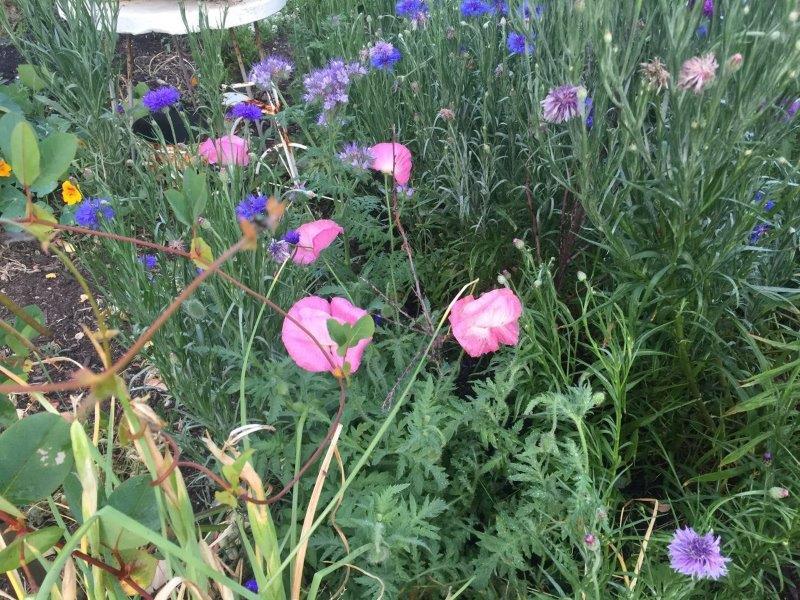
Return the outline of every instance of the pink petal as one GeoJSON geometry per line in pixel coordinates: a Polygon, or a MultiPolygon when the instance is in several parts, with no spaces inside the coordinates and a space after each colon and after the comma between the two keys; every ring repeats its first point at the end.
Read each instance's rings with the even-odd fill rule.
{"type": "Polygon", "coordinates": [[[210,164],[217,164],[217,152],[214,144],[214,140],[209,138],[202,142],[199,146],[198,150],[198,154],[206,160],[210,164]]]}
{"type": "Polygon", "coordinates": [[[405,145],[394,142],[387,142],[377,144],[371,147],[370,151],[374,159],[372,169],[388,174],[393,174],[396,182],[401,185],[406,185],[410,178],[412,167],[412,156],[410,151],[405,145]]]}
{"type": "MultiPolygon", "coordinates": [[[[335,354],[335,346],[328,333],[327,322],[331,317],[329,303],[324,299],[313,295],[300,300],[291,307],[287,314],[300,323],[329,351],[329,355],[337,366],[341,366],[343,360],[335,354]]],[[[309,335],[289,319],[285,318],[283,324],[281,337],[288,353],[298,366],[310,372],[323,372],[332,370],[330,361],[314,342],[309,335]]]]}
{"type": "Polygon", "coordinates": [[[331,220],[325,220],[323,219],[306,223],[298,227],[297,231],[300,235],[300,239],[293,257],[293,261],[297,264],[306,265],[315,261],[319,256],[336,238],[340,234],[344,231],[338,224],[331,220]]]}
{"type": "Polygon", "coordinates": [[[518,342],[519,332],[518,320],[522,313],[522,304],[516,295],[510,290],[502,288],[485,293],[478,300],[471,296],[465,297],[455,304],[449,317],[454,337],[470,356],[475,357],[498,350],[501,344],[514,345],[518,342]]]}

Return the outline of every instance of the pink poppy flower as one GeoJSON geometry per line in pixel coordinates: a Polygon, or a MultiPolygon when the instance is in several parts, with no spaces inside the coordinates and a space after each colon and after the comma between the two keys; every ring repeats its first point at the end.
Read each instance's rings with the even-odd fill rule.
{"type": "Polygon", "coordinates": [[[250,160],[248,152],[249,151],[248,142],[244,139],[235,135],[229,135],[216,139],[208,139],[201,143],[199,147],[198,154],[202,157],[210,164],[248,166],[250,160]]]}
{"type": "Polygon", "coordinates": [[[454,337],[471,357],[478,357],[498,350],[501,344],[516,345],[519,337],[519,319],[522,313],[522,303],[510,289],[502,288],[487,292],[476,299],[471,295],[456,302],[449,317],[454,337]]]}
{"type": "Polygon", "coordinates": [[[307,265],[313,263],[320,255],[335,239],[340,234],[344,231],[342,227],[332,220],[323,219],[310,222],[302,225],[296,230],[299,235],[299,240],[292,260],[297,264],[302,265],[307,265]]]}
{"type": "Polygon", "coordinates": [[[376,144],[370,148],[370,152],[373,157],[372,169],[387,174],[393,174],[396,182],[401,185],[406,185],[410,178],[412,166],[412,156],[410,151],[405,145],[392,142],[376,144]]]}
{"type": "Polygon", "coordinates": [[[337,355],[337,346],[330,337],[327,327],[327,321],[332,318],[342,324],[354,324],[368,312],[353,305],[346,298],[334,297],[330,302],[317,296],[310,296],[297,301],[287,313],[309,331],[325,349],[324,353],[304,331],[288,318],[284,319],[281,336],[284,345],[290,356],[300,368],[310,372],[331,372],[335,374],[336,370],[341,369],[346,361],[349,365],[351,374],[359,368],[365,349],[372,339],[364,339],[348,350],[345,357],[337,355]]]}

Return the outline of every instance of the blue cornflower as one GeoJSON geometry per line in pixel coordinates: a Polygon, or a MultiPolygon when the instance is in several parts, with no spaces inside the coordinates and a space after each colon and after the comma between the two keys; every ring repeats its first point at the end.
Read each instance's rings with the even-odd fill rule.
{"type": "Polygon", "coordinates": [[[398,16],[409,18],[415,25],[419,25],[425,22],[428,18],[429,10],[427,3],[423,0],[398,0],[395,7],[398,16]]]}
{"type": "Polygon", "coordinates": [[[244,583],[244,587],[248,590],[254,593],[258,593],[259,589],[257,581],[254,579],[249,579],[244,583]]]}
{"type": "Polygon", "coordinates": [[[507,0],[494,0],[494,12],[499,15],[504,16],[508,16],[508,4],[507,0]]]}
{"type": "Polygon", "coordinates": [[[180,92],[175,88],[171,86],[165,86],[146,92],[142,98],[142,104],[152,112],[156,112],[169,107],[177,103],[181,97],[180,92]]]}
{"type": "Polygon", "coordinates": [[[765,195],[765,194],[761,189],[754,194],[753,202],[759,203],[764,199],[765,195]]]}
{"type": "Polygon", "coordinates": [[[101,221],[109,221],[114,218],[115,212],[107,200],[96,198],[88,198],[79,203],[74,214],[75,221],[79,226],[91,229],[99,229],[101,221]]]}
{"type": "Polygon", "coordinates": [[[376,327],[381,327],[384,323],[384,319],[381,315],[377,313],[373,313],[371,316],[376,327]]]}
{"type": "Polygon", "coordinates": [[[776,205],[775,201],[771,200],[769,200],[763,205],[763,209],[765,212],[769,212],[774,209],[775,205],[776,205]]]}
{"type": "Polygon", "coordinates": [[[253,195],[249,195],[236,206],[236,214],[239,219],[251,220],[259,214],[265,213],[268,200],[266,196],[253,195]]]}
{"type": "Polygon", "coordinates": [[[144,254],[137,257],[139,263],[143,265],[146,271],[151,271],[155,269],[158,263],[158,259],[156,255],[150,254],[144,254]]]}
{"type": "Polygon", "coordinates": [[[533,53],[535,49],[535,45],[525,35],[512,31],[508,33],[507,40],[507,48],[511,54],[518,54],[533,53]]]}
{"type": "Polygon", "coordinates": [[[758,223],[751,232],[749,238],[750,245],[756,245],[761,239],[771,228],[769,224],[765,223],[758,223]]]}
{"type": "Polygon", "coordinates": [[[293,245],[297,245],[300,241],[300,233],[296,230],[288,230],[284,235],[283,240],[288,243],[293,245]]]}
{"type": "Polygon", "coordinates": [[[696,34],[698,38],[703,39],[707,37],[708,35],[709,29],[708,24],[704,22],[704,23],[700,24],[696,30],[696,34]]]}
{"type": "Polygon", "coordinates": [[[369,53],[371,64],[375,69],[391,70],[394,66],[402,57],[401,52],[390,43],[383,41],[379,41],[370,49],[369,53]]]}
{"type": "Polygon", "coordinates": [[[594,122],[594,105],[592,97],[587,96],[584,102],[586,115],[585,122],[587,129],[591,130],[593,126],[594,122]]]}
{"type": "Polygon", "coordinates": [[[492,7],[481,0],[463,0],[460,6],[460,10],[463,17],[478,17],[486,14],[492,11],[492,7]]]}
{"type": "Polygon", "coordinates": [[[246,102],[241,102],[231,107],[227,114],[227,118],[231,120],[239,118],[251,121],[258,121],[263,118],[263,114],[260,108],[246,102]]]}

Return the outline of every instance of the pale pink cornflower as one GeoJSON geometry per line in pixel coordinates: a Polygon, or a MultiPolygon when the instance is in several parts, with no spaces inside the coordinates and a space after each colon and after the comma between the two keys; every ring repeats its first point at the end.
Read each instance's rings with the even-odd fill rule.
{"type": "Polygon", "coordinates": [[[544,120],[553,123],[561,123],[569,120],[581,114],[583,108],[586,92],[582,86],[576,86],[567,84],[550,89],[545,99],[541,101],[544,120]]]}
{"type": "Polygon", "coordinates": [[[678,87],[683,90],[689,91],[690,90],[696,94],[700,94],[708,85],[714,81],[718,67],[718,63],[713,53],[709,53],[705,55],[691,58],[684,62],[681,68],[678,83],[678,87]]]}

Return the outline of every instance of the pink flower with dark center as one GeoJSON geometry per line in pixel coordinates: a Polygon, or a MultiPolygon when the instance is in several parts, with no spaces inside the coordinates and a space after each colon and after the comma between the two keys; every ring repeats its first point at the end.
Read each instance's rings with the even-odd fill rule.
{"type": "Polygon", "coordinates": [[[696,94],[700,94],[708,85],[714,81],[718,67],[718,63],[713,53],[709,53],[705,55],[691,58],[684,62],[681,69],[678,81],[678,87],[683,90],[689,91],[690,90],[696,94]]]}
{"type": "Polygon", "coordinates": [[[349,366],[349,372],[353,373],[359,368],[363,354],[371,339],[361,339],[356,346],[347,350],[345,357],[338,356],[337,345],[331,338],[327,326],[328,319],[333,319],[342,324],[355,324],[359,319],[368,314],[366,310],[356,307],[344,298],[335,297],[329,302],[321,297],[311,296],[299,300],[289,310],[287,315],[299,323],[308,331],[302,329],[288,317],[284,319],[281,336],[283,344],[290,356],[299,367],[310,372],[330,372],[335,374],[341,369],[346,361],[349,366]]]}
{"type": "Polygon", "coordinates": [[[583,106],[586,94],[585,89],[581,86],[576,86],[567,84],[550,89],[545,99],[541,101],[544,120],[553,123],[562,123],[582,114],[583,106]]]}
{"type": "Polygon", "coordinates": [[[249,148],[247,140],[232,134],[216,139],[208,139],[201,143],[198,150],[199,155],[203,158],[210,164],[232,165],[245,166],[249,165],[249,148]]]}
{"type": "Polygon", "coordinates": [[[471,357],[478,357],[498,350],[501,344],[516,345],[519,337],[519,319],[522,313],[522,305],[520,300],[510,289],[502,288],[487,292],[476,299],[471,295],[463,298],[454,304],[449,318],[454,336],[458,342],[471,357]]]}
{"type": "Polygon", "coordinates": [[[297,228],[296,233],[299,234],[299,238],[293,260],[296,264],[303,265],[307,265],[313,263],[320,255],[336,238],[340,234],[344,231],[342,227],[332,220],[323,219],[306,223],[297,228]]]}
{"type": "Polygon", "coordinates": [[[412,167],[412,156],[410,151],[405,145],[394,142],[378,143],[370,148],[370,152],[373,157],[372,169],[386,174],[393,175],[397,184],[406,185],[410,178],[412,167]]]}

